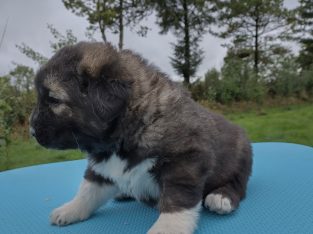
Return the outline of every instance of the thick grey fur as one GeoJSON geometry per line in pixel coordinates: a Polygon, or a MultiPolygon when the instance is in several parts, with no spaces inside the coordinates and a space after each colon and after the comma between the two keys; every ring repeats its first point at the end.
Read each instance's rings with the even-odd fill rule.
{"type": "MultiPolygon", "coordinates": [[[[113,152],[128,161],[128,169],[148,158],[156,158],[156,164],[151,172],[160,188],[160,199],[156,201],[160,212],[172,212],[195,207],[208,193],[219,193],[230,198],[233,207],[237,207],[240,201],[245,195],[248,179],[251,173],[252,155],[250,143],[243,129],[229,122],[225,118],[202,107],[192,99],[187,91],[178,84],[170,80],[167,76],[138,55],[128,50],[118,51],[109,44],[83,42],[73,46],[65,47],[50,59],[48,63],[41,68],[36,77],[36,86],[38,93],[38,103],[31,116],[31,124],[35,131],[38,142],[46,147],[59,149],[78,148],[87,152],[94,161],[99,162],[108,159],[113,152]],[[62,103],[68,107],[62,116],[58,116],[51,110],[51,106],[60,104],[60,100],[51,99],[48,94],[50,89],[49,84],[60,86],[70,98],[62,103]],[[44,80],[50,80],[47,85],[44,80]]],[[[109,178],[100,178],[88,168],[85,178],[98,183],[112,183],[109,178]]]]}

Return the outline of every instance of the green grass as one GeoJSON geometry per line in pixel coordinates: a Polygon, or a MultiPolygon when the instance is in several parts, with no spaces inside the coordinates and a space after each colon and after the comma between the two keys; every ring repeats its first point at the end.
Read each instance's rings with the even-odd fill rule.
{"type": "MultiPolygon", "coordinates": [[[[293,105],[286,107],[281,107],[263,108],[262,111],[258,110],[254,110],[241,112],[235,112],[226,114],[227,118],[245,128],[252,142],[287,142],[307,145],[313,147],[313,104],[303,104],[299,105],[293,105]]],[[[33,140],[15,140],[10,146],[8,152],[9,154],[7,158],[4,151],[0,149],[0,171],[15,168],[38,164],[78,159],[83,158],[83,154],[77,151],[67,151],[47,150],[40,146],[33,140]]]]}
{"type": "Polygon", "coordinates": [[[313,104],[305,104],[305,105],[274,108],[268,108],[259,113],[255,111],[250,112],[229,114],[226,117],[244,128],[247,132],[252,142],[285,142],[303,144],[313,147],[313,104]]]}
{"type": "Polygon", "coordinates": [[[33,140],[16,140],[11,143],[8,149],[8,155],[6,155],[5,151],[0,149],[0,171],[16,168],[39,164],[71,160],[80,159],[84,156],[81,152],[72,150],[63,151],[55,150],[49,150],[42,147],[37,143],[33,140]]]}

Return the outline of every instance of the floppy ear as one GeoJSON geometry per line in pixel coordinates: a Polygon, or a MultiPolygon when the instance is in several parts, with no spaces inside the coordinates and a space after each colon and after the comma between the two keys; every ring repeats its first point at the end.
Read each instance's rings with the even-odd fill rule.
{"type": "Polygon", "coordinates": [[[107,74],[116,71],[115,67],[118,67],[119,57],[118,53],[111,44],[98,42],[94,43],[86,42],[82,42],[77,45],[82,55],[81,61],[78,66],[78,74],[86,74],[90,77],[94,79],[99,79],[103,74],[107,74]]]}
{"type": "Polygon", "coordinates": [[[124,81],[116,79],[109,79],[105,80],[101,79],[91,83],[88,89],[88,95],[93,106],[94,113],[104,121],[109,122],[113,120],[122,113],[122,112],[127,106],[130,93],[130,84],[124,81]]]}
{"type": "Polygon", "coordinates": [[[80,81],[81,90],[88,96],[94,112],[99,117],[104,121],[108,122],[116,118],[126,106],[129,98],[131,83],[128,79],[120,64],[118,52],[108,43],[90,43],[84,42],[78,44],[82,54],[82,58],[78,66],[78,73],[81,78],[80,81]]]}

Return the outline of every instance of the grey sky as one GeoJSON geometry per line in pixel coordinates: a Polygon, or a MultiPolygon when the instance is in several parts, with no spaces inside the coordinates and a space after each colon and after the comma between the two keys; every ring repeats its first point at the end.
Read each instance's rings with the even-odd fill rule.
{"type": "MultiPolygon", "coordinates": [[[[86,40],[84,33],[87,26],[87,22],[84,18],[78,17],[73,14],[65,8],[60,0],[0,0],[0,34],[1,36],[7,19],[8,19],[8,25],[3,43],[0,49],[0,75],[7,74],[14,66],[11,62],[15,62],[31,66],[36,67],[32,61],[18,51],[15,45],[24,42],[31,47],[46,56],[51,56],[51,51],[49,45],[49,41],[53,38],[47,28],[47,24],[53,24],[62,34],[67,29],[72,29],[79,40],[86,40]]],[[[172,51],[170,43],[175,41],[175,37],[171,34],[165,35],[159,35],[159,29],[154,23],[153,16],[147,19],[147,23],[152,29],[145,38],[141,38],[134,33],[126,29],[125,36],[125,48],[131,49],[139,53],[167,73],[173,78],[177,77],[170,64],[169,57],[172,51]]],[[[200,46],[205,50],[205,57],[198,71],[198,75],[202,75],[210,68],[215,67],[220,68],[223,63],[223,58],[227,49],[221,47],[223,41],[206,33],[200,46]]],[[[297,5],[297,0],[286,0],[285,2],[287,7],[292,8],[297,5]]],[[[116,35],[108,34],[108,39],[115,45],[117,45],[118,40],[116,35]]],[[[95,38],[100,40],[100,36],[95,38]]]]}

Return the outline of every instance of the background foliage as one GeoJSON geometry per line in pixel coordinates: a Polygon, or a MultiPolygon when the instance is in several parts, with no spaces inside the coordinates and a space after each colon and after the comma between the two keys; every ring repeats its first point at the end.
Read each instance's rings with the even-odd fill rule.
{"type": "MultiPolygon", "coordinates": [[[[105,32],[110,31],[119,35],[119,49],[123,49],[125,27],[144,37],[149,32],[149,28],[143,24],[145,18],[153,14],[162,34],[173,33],[177,40],[172,44],[171,64],[196,101],[207,107],[224,114],[229,118],[247,129],[252,141],[286,141],[307,144],[313,146],[313,138],[312,122],[313,78],[313,2],[309,0],[299,0],[296,9],[286,9],[283,4],[283,0],[183,0],[165,1],[143,0],[62,0],[66,9],[88,21],[89,26],[86,30],[87,40],[93,40],[93,34],[98,33],[104,41],[108,41],[105,32]],[[210,68],[202,78],[197,76],[198,67],[205,60],[201,46],[201,40],[207,32],[226,40],[222,44],[228,49],[221,69],[210,68]],[[297,53],[290,49],[290,43],[296,43],[300,48],[297,53]]],[[[35,103],[36,96],[33,84],[35,73],[34,68],[14,63],[14,69],[0,79],[0,170],[38,163],[80,158],[82,154],[72,151],[66,152],[46,151],[28,138],[28,118],[35,103]]],[[[48,24],[53,40],[47,43],[53,53],[65,46],[77,43],[78,39],[70,29],[62,33],[52,25],[48,24]]],[[[40,66],[48,60],[47,56],[23,43],[16,46],[19,51],[40,66]]]]}

